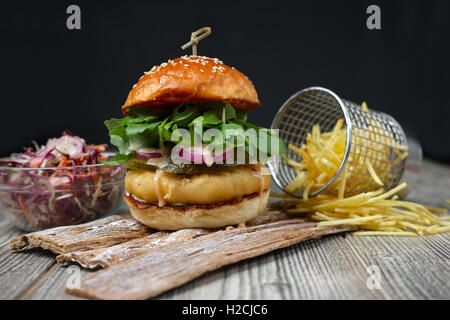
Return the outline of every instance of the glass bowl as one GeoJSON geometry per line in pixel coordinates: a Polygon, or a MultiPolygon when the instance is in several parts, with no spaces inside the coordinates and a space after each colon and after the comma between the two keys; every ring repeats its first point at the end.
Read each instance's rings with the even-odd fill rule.
{"type": "Polygon", "coordinates": [[[114,165],[94,164],[84,166],[28,168],[9,166],[0,166],[0,210],[19,228],[26,231],[35,231],[53,227],[83,223],[91,221],[105,215],[113,213],[119,208],[124,192],[124,179],[126,172],[124,165],[114,165]]]}

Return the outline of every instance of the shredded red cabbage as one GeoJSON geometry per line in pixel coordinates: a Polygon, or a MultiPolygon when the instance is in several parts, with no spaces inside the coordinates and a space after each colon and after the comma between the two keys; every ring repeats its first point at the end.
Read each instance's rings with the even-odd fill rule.
{"type": "Polygon", "coordinates": [[[57,226],[81,223],[90,221],[114,210],[120,202],[123,191],[123,180],[125,173],[125,169],[123,165],[112,166],[100,164],[99,160],[108,160],[104,153],[106,145],[89,145],[82,139],[69,131],[64,131],[62,137],[49,139],[45,145],[26,148],[24,152],[12,154],[8,160],[0,160],[0,207],[15,221],[16,225],[25,230],[37,230],[57,226]]]}

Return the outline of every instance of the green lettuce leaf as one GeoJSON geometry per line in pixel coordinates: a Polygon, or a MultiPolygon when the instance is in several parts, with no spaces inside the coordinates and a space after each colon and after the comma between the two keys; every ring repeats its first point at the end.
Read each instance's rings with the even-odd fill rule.
{"type": "Polygon", "coordinates": [[[102,163],[108,165],[117,165],[117,164],[125,162],[134,157],[134,153],[129,153],[131,154],[126,155],[119,153],[117,153],[112,159],[108,160],[98,160],[102,163]]]}
{"type": "MultiPolygon", "coordinates": [[[[127,161],[139,148],[146,147],[160,148],[174,145],[172,138],[180,138],[173,133],[178,129],[187,129],[191,134],[192,139],[191,143],[194,143],[194,132],[203,143],[212,143],[216,146],[221,143],[225,149],[232,147],[236,148],[244,147],[246,151],[259,150],[267,152],[268,158],[276,152],[272,149],[270,135],[266,142],[260,145],[258,136],[256,144],[245,136],[245,130],[254,129],[258,135],[262,132],[262,128],[247,122],[247,112],[243,110],[235,110],[231,104],[218,101],[210,101],[202,106],[192,103],[182,103],[173,109],[163,108],[150,108],[134,107],[127,110],[128,115],[121,119],[113,118],[105,121],[105,125],[109,131],[110,143],[119,148],[119,153],[110,161],[122,162],[127,161]],[[204,136],[204,129],[216,129],[223,133],[222,141],[215,141],[215,138],[204,136]]],[[[279,155],[286,155],[286,149],[284,144],[279,138],[279,155]]],[[[259,153],[257,152],[258,162],[265,159],[259,159],[259,153]]],[[[271,134],[270,130],[266,131],[271,134]]]]}

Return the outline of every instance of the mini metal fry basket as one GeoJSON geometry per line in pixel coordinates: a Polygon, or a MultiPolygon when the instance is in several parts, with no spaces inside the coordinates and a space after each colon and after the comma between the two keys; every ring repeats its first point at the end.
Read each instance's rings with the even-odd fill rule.
{"type": "MultiPolygon", "coordinates": [[[[340,177],[345,172],[347,180],[345,191],[346,197],[365,192],[373,191],[381,188],[368,173],[365,163],[369,162],[383,183],[383,189],[388,190],[398,185],[404,175],[406,159],[399,156],[408,146],[407,138],[404,131],[398,122],[388,114],[371,110],[365,110],[355,103],[342,99],[330,90],[319,87],[311,87],[300,91],[289,98],[280,109],[274,119],[271,128],[279,130],[279,136],[287,145],[291,144],[300,147],[306,140],[314,125],[319,125],[321,132],[331,132],[339,119],[344,119],[343,128],[346,132],[345,150],[341,162],[333,176],[320,187],[310,192],[311,197],[325,191],[333,193],[340,177]]],[[[284,190],[297,176],[297,172],[284,161],[278,158],[274,158],[269,161],[269,169],[277,186],[284,190]]],[[[287,147],[287,157],[301,163],[301,156],[287,147]]],[[[409,157],[421,157],[421,148],[416,146],[409,157]]],[[[297,190],[291,194],[298,197],[303,195],[303,190],[297,190]]]]}

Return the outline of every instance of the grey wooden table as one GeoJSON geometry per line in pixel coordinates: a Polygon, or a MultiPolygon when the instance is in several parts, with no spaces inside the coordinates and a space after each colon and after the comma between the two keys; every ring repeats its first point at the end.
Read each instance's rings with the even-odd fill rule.
{"type": "MultiPolygon", "coordinates": [[[[161,299],[450,299],[450,233],[437,235],[410,238],[396,237],[356,237],[349,235],[334,235],[305,242],[211,272],[179,288],[160,296],[161,299]],[[377,276],[379,270],[379,290],[373,281],[373,271],[377,276]]],[[[0,220],[0,299],[77,299],[65,293],[64,288],[67,281],[72,281],[74,272],[81,272],[81,282],[86,272],[74,266],[68,268],[55,263],[55,256],[51,253],[37,249],[30,253],[9,253],[8,242],[10,238],[20,233],[6,220],[0,220]]],[[[445,206],[445,199],[450,199],[450,168],[425,160],[420,180],[408,198],[432,206],[445,206]]]]}

